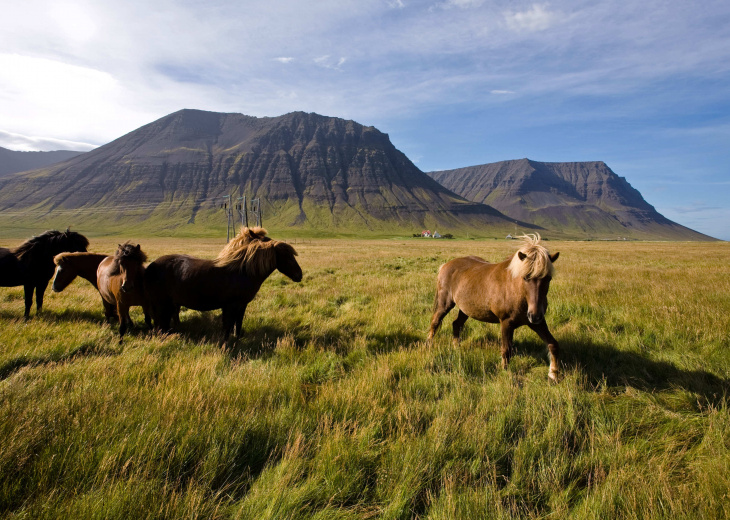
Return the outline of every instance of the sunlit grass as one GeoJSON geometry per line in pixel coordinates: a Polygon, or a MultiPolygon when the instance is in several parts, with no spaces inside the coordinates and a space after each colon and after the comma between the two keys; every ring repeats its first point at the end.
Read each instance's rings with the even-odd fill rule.
{"type": "MultiPolygon", "coordinates": [[[[721,518],[730,516],[730,418],[727,402],[730,373],[730,249],[726,243],[546,243],[561,254],[551,291],[548,322],[562,349],[562,381],[548,384],[547,352],[537,337],[525,327],[516,333],[517,352],[507,372],[499,369],[498,327],[468,320],[460,347],[451,345],[449,316],[431,348],[425,345],[438,266],[454,256],[476,254],[497,262],[515,250],[514,241],[311,240],[296,243],[305,278],[298,285],[277,273],[268,279],[246,313],[244,337],[226,350],[218,347],[219,314],[184,310],[180,331],[166,336],[145,331],[139,308],[132,315],[139,327],[118,344],[115,324],[105,324],[99,295],[85,280],[76,281],[61,294],[47,293],[44,313],[23,321],[22,288],[0,288],[0,513],[9,518],[547,518],[721,518]]],[[[139,239],[150,259],[173,251],[211,258],[222,248],[221,240],[139,239]]],[[[91,251],[113,251],[117,243],[134,237],[92,240],[91,251]]]]}

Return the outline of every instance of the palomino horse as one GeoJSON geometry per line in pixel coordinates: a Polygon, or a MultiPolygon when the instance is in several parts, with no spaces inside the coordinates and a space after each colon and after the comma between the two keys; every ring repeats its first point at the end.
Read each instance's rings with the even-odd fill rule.
{"type": "Polygon", "coordinates": [[[140,245],[134,246],[128,242],[119,246],[113,257],[106,257],[99,265],[97,271],[97,286],[102,298],[108,317],[110,308],[114,307],[119,318],[120,344],[128,327],[133,325],[129,312],[129,307],[138,305],[143,307],[146,323],[150,326],[143,284],[144,268],[143,264],[147,258],[145,253],[141,250],[140,245]]]}
{"type": "Polygon", "coordinates": [[[200,311],[222,309],[223,336],[225,342],[236,327],[236,338],[241,336],[243,318],[247,305],[255,297],[265,279],[276,269],[298,283],[302,278],[302,271],[295,258],[297,254],[293,247],[288,244],[267,238],[265,229],[244,227],[238,235],[228,243],[215,260],[200,259],[184,255],[168,255],[160,257],[148,265],[145,272],[145,290],[149,300],[155,327],[168,331],[174,310],[181,306],[200,311]]]}
{"type": "Polygon", "coordinates": [[[458,343],[461,330],[468,317],[484,322],[501,324],[501,341],[502,367],[506,369],[513,352],[513,334],[515,329],[523,325],[530,327],[547,345],[550,360],[549,379],[557,380],[559,369],[558,363],[559,349],[558,343],[550,332],[545,321],[549,285],[554,272],[553,263],[557,260],[559,253],[552,255],[540,243],[540,235],[523,236],[524,245],[508,259],[500,263],[494,264],[475,256],[457,258],[442,265],[437,276],[437,288],[428,339],[430,341],[439,328],[444,317],[456,305],[460,311],[453,323],[453,339],[458,343]]]}
{"type": "Polygon", "coordinates": [[[36,294],[36,310],[41,313],[43,302],[44,293],[55,269],[53,258],[58,254],[64,252],[79,252],[86,251],[89,243],[85,236],[67,229],[65,232],[55,231],[47,231],[38,236],[33,237],[14,249],[0,248],[0,286],[7,287],[24,285],[25,305],[24,318],[29,318],[34,289],[36,294]]]}

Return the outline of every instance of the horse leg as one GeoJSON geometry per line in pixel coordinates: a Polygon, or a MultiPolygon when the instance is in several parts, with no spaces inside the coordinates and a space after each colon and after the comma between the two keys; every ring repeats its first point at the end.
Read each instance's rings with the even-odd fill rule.
{"type": "Polygon", "coordinates": [[[49,281],[39,281],[36,286],[36,304],[37,314],[41,312],[43,304],[44,296],[45,291],[48,285],[49,281]]]}
{"type": "Polygon", "coordinates": [[[452,326],[453,330],[453,341],[456,346],[460,341],[460,334],[464,324],[468,318],[468,317],[463,311],[459,310],[457,318],[453,322],[452,326]]]}
{"type": "Polygon", "coordinates": [[[116,305],[109,303],[102,299],[106,321],[110,323],[114,320],[118,318],[118,315],[116,305]]]}
{"type": "Polygon", "coordinates": [[[119,318],[119,343],[121,344],[125,333],[128,327],[128,323],[131,322],[131,318],[129,315],[129,307],[124,306],[118,302],[117,305],[117,311],[119,318]]]}
{"type": "Polygon", "coordinates": [[[30,316],[30,309],[32,305],[33,295],[33,291],[35,290],[35,286],[31,283],[26,283],[24,286],[25,308],[24,317],[27,320],[30,316]]]}
{"type": "Polygon", "coordinates": [[[442,291],[438,287],[434,305],[434,310],[427,339],[427,342],[430,344],[434,336],[440,327],[443,319],[450,310],[455,306],[455,302],[451,298],[447,291],[442,291]]]}
{"type": "Polygon", "coordinates": [[[221,342],[226,343],[228,339],[232,333],[235,325],[236,320],[236,316],[233,308],[229,306],[224,306],[222,309],[223,341],[221,342]]]}
{"type": "Polygon", "coordinates": [[[549,379],[557,382],[559,373],[559,344],[551,334],[544,319],[540,324],[528,324],[529,327],[538,334],[538,335],[546,344],[548,351],[550,363],[549,375],[549,379]]]}
{"type": "Polygon", "coordinates": [[[243,305],[241,309],[237,313],[235,322],[236,338],[240,338],[243,331],[242,324],[247,305],[243,305]]]}
{"type": "Polygon", "coordinates": [[[502,368],[506,370],[508,368],[508,364],[513,353],[513,342],[514,326],[512,322],[506,320],[501,322],[501,340],[502,344],[501,348],[502,362],[502,368]]]}

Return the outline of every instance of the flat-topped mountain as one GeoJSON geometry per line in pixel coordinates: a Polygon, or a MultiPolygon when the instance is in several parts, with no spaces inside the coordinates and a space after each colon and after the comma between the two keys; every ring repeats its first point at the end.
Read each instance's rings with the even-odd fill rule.
{"type": "Polygon", "coordinates": [[[550,163],[521,159],[443,171],[429,172],[430,176],[449,189],[469,200],[490,205],[511,218],[522,220],[552,230],[558,230],[577,237],[596,238],[613,238],[620,237],[683,240],[710,240],[711,238],[671,221],[660,214],[624,178],[617,175],[603,162],[580,162],[550,163]]]}
{"type": "Polygon", "coordinates": [[[301,112],[270,118],[257,118],[240,114],[182,110],[159,119],[109,143],[61,164],[0,179],[0,209],[6,212],[62,212],[80,219],[129,218],[139,222],[152,217],[166,226],[204,221],[221,222],[220,202],[225,194],[261,198],[265,224],[280,226],[295,225],[320,229],[383,230],[394,228],[420,231],[421,226],[448,229],[468,227],[510,229],[513,222],[492,208],[460,198],[423,173],[377,129],[346,120],[301,112]]]}
{"type": "Polygon", "coordinates": [[[84,152],[62,150],[41,152],[39,151],[15,151],[0,147],[0,177],[10,174],[44,167],[61,162],[79,155],[84,152]]]}

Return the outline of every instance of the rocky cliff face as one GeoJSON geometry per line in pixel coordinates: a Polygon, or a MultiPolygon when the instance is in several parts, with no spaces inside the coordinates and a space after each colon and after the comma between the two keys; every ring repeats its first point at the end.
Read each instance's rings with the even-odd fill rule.
{"type": "Polygon", "coordinates": [[[603,162],[546,163],[522,159],[444,171],[432,172],[428,174],[447,188],[469,200],[489,204],[508,216],[550,229],[562,230],[578,236],[593,237],[617,237],[684,239],[696,240],[710,238],[670,221],[657,212],[624,178],[617,175],[603,162]]]}
{"type": "Polygon", "coordinates": [[[391,144],[387,134],[351,121],[299,112],[273,118],[263,118],[190,110],[182,110],[151,123],[95,150],[62,164],[0,181],[0,209],[40,208],[44,210],[98,209],[100,213],[136,211],[138,220],[154,214],[193,222],[217,210],[224,194],[261,198],[266,222],[284,225],[307,225],[318,227],[382,229],[395,224],[404,228],[424,226],[505,226],[512,222],[492,208],[465,200],[447,190],[422,172],[391,144]]]}

